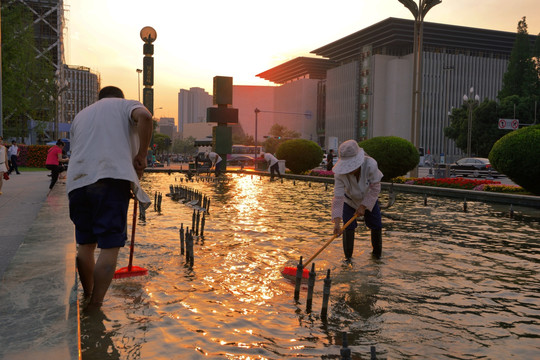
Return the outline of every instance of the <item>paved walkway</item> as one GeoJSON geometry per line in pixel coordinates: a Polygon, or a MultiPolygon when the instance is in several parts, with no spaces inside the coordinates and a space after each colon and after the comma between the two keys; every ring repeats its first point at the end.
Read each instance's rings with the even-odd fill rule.
{"type": "Polygon", "coordinates": [[[77,284],[75,262],[75,253],[74,230],[68,214],[68,202],[64,184],[58,183],[50,194],[48,187],[50,179],[46,170],[38,172],[24,172],[20,175],[12,175],[10,180],[4,183],[0,202],[0,359],[10,360],[27,359],[79,359],[77,284]]]}

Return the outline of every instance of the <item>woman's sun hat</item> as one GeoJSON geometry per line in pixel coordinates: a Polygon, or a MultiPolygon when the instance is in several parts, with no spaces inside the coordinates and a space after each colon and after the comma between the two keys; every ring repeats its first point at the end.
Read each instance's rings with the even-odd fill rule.
{"type": "Polygon", "coordinates": [[[331,170],[336,174],[346,174],[351,172],[359,168],[363,164],[365,157],[364,150],[359,147],[358,143],[354,140],[348,140],[339,145],[338,153],[339,159],[336,164],[331,170]]]}

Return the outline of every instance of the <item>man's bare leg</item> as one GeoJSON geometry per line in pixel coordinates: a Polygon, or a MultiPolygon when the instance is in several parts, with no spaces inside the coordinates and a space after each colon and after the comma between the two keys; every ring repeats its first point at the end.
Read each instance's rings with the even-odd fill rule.
{"type": "Polygon", "coordinates": [[[85,299],[89,299],[91,297],[94,285],[94,274],[95,262],[94,255],[96,244],[90,244],[78,245],[77,254],[77,266],[81,283],[84,291],[84,295],[85,299]]]}
{"type": "Polygon", "coordinates": [[[97,262],[96,262],[93,275],[94,283],[92,294],[88,307],[99,308],[101,305],[115,273],[118,253],[120,248],[116,247],[117,248],[101,249],[97,262]]]}

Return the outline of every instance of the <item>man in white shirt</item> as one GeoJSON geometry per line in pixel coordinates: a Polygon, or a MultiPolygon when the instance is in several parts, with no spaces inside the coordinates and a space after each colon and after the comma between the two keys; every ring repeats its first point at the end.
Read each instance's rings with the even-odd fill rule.
{"type": "Polygon", "coordinates": [[[9,176],[13,171],[16,171],[16,174],[20,174],[19,170],[18,169],[18,159],[20,150],[19,149],[17,145],[15,140],[13,140],[11,145],[8,150],[8,158],[10,162],[10,167],[8,173],[9,176]]]}
{"type": "Polygon", "coordinates": [[[126,228],[129,201],[132,195],[144,206],[150,205],[150,200],[146,193],[140,188],[139,179],[147,165],[147,151],[151,139],[153,126],[151,113],[138,101],[124,99],[122,91],[118,87],[109,86],[102,89],[99,94],[99,101],[87,107],[76,115],[71,128],[71,155],[67,175],[67,190],[69,198],[70,216],[75,225],[77,246],[77,265],[85,296],[89,301],[86,308],[100,308],[115,272],[119,249],[124,246],[127,238],[126,228]],[[97,262],[93,259],[96,246],[101,249],[97,262]]]}
{"type": "MultiPolygon", "coordinates": [[[[366,155],[355,140],[348,140],[341,144],[338,150],[339,160],[333,168],[334,176],[334,196],[332,202],[332,219],[334,223],[334,233],[339,234],[341,230],[340,224],[342,219],[345,223],[355,215],[364,217],[365,224],[371,231],[371,239],[373,250],[372,254],[374,258],[379,259],[382,253],[382,223],[378,197],[381,187],[380,182],[383,176],[382,172],[378,169],[377,162],[372,158],[366,155]]],[[[354,235],[357,224],[356,219],[343,231],[343,247],[346,260],[350,260],[352,256],[354,247],[354,235]]]]}

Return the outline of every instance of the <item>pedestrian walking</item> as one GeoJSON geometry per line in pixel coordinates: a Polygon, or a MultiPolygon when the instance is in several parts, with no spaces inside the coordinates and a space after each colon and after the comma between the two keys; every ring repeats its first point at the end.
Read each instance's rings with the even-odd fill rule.
{"type": "Polygon", "coordinates": [[[16,174],[20,174],[19,170],[18,169],[18,159],[20,151],[20,150],[16,144],[16,140],[12,140],[12,145],[9,147],[8,152],[8,158],[10,162],[10,167],[8,173],[9,176],[15,170],[16,174]]]}
{"type": "Polygon", "coordinates": [[[2,195],[2,189],[4,177],[4,175],[7,175],[7,171],[8,171],[7,167],[8,161],[7,150],[5,146],[3,144],[3,138],[4,137],[0,136],[0,195],[2,195]]]}

